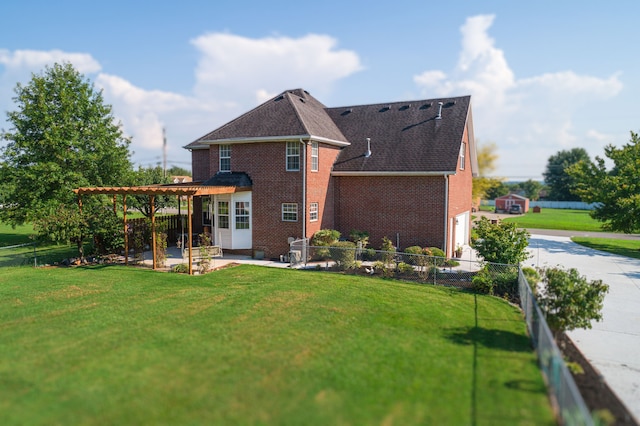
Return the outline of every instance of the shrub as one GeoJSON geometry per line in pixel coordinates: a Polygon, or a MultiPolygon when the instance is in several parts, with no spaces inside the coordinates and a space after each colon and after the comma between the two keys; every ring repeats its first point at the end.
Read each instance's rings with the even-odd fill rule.
{"type": "Polygon", "coordinates": [[[483,261],[504,264],[517,264],[525,260],[529,257],[527,250],[529,234],[526,230],[518,229],[515,223],[511,222],[506,222],[492,223],[486,217],[482,217],[476,224],[477,239],[472,242],[472,246],[484,260],[483,261]]]}
{"type": "Polygon", "coordinates": [[[368,244],[369,237],[369,233],[365,231],[353,230],[352,230],[349,235],[352,241],[357,244],[361,242],[361,248],[364,249],[368,244]]]}
{"type": "Polygon", "coordinates": [[[395,257],[396,248],[391,241],[391,240],[384,236],[382,240],[381,251],[382,251],[381,256],[383,262],[387,264],[392,263],[395,257]]]}
{"type": "Polygon", "coordinates": [[[537,293],[537,285],[540,280],[540,276],[538,272],[534,268],[530,267],[522,267],[522,271],[531,289],[533,294],[536,295],[537,293]]]}
{"type": "Polygon", "coordinates": [[[437,247],[430,247],[425,250],[430,254],[428,255],[434,257],[433,261],[436,266],[441,266],[439,267],[445,266],[446,262],[445,254],[444,251],[437,247]]]}
{"type": "Polygon", "coordinates": [[[610,288],[600,280],[587,281],[586,277],[580,275],[575,268],[565,270],[558,267],[541,269],[542,286],[538,299],[540,306],[545,314],[548,324],[555,334],[577,328],[591,328],[592,319],[599,322],[602,318],[602,309],[605,295],[610,288]]]}
{"type": "Polygon", "coordinates": [[[490,270],[488,266],[486,266],[474,276],[472,280],[473,289],[477,292],[492,295],[507,297],[513,297],[517,294],[518,276],[516,268],[508,268],[502,271],[496,272],[490,270]]]}
{"type": "Polygon", "coordinates": [[[338,269],[341,270],[345,270],[354,267],[355,263],[355,243],[348,241],[337,241],[328,249],[331,257],[335,262],[338,269]]]}
{"type": "Polygon", "coordinates": [[[363,260],[367,261],[371,261],[375,260],[376,256],[376,252],[374,249],[368,248],[363,250],[362,255],[363,260]]]}
{"type": "MultiPolygon", "coordinates": [[[[311,245],[315,247],[328,247],[334,245],[339,239],[341,235],[339,231],[331,229],[323,229],[316,232],[313,236],[311,240],[311,245]]],[[[326,260],[331,258],[329,250],[323,248],[319,248],[315,250],[314,259],[319,260],[326,260]]]]}
{"type": "Polygon", "coordinates": [[[171,272],[176,273],[188,273],[188,264],[186,264],[182,263],[184,264],[178,264],[172,267],[171,272]]]}
{"type": "Polygon", "coordinates": [[[404,262],[400,262],[397,266],[397,272],[403,274],[412,274],[416,271],[413,268],[413,266],[409,264],[404,262]]]}

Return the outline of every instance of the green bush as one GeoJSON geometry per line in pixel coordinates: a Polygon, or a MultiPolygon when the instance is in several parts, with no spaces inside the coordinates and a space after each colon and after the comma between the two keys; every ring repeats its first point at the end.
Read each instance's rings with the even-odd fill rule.
{"type": "Polygon", "coordinates": [[[403,274],[411,274],[415,272],[415,271],[412,265],[404,262],[400,262],[397,266],[397,272],[403,274]]]}
{"type": "Polygon", "coordinates": [[[381,250],[384,253],[381,253],[381,259],[384,263],[388,264],[392,263],[395,257],[396,249],[391,240],[387,237],[383,237],[382,241],[381,250]]]}
{"type": "Polygon", "coordinates": [[[522,267],[522,271],[534,295],[538,294],[537,293],[537,285],[540,280],[540,276],[538,272],[534,268],[530,267],[522,267]]]}
{"type": "Polygon", "coordinates": [[[188,264],[176,264],[178,265],[173,266],[171,270],[171,272],[176,273],[188,273],[188,264]]]}
{"type": "Polygon", "coordinates": [[[340,270],[344,270],[352,268],[355,266],[355,250],[356,246],[354,242],[348,241],[340,241],[333,243],[329,250],[329,254],[336,264],[337,268],[340,270]]]}
{"type": "MultiPolygon", "coordinates": [[[[316,232],[313,236],[311,240],[311,245],[315,247],[327,247],[332,246],[337,243],[341,235],[339,231],[331,229],[323,229],[316,232]]],[[[326,260],[332,258],[328,248],[327,249],[321,248],[316,248],[314,255],[314,260],[326,260]]]]}
{"type": "Polygon", "coordinates": [[[369,248],[362,250],[362,256],[363,260],[368,261],[372,261],[376,259],[376,251],[373,249],[369,248]]]}
{"type": "Polygon", "coordinates": [[[480,293],[505,297],[513,297],[517,294],[518,278],[517,268],[509,268],[499,272],[490,271],[489,267],[485,267],[475,275],[472,281],[473,289],[480,293]]]}
{"type": "Polygon", "coordinates": [[[368,245],[369,235],[369,233],[365,231],[353,230],[352,230],[349,235],[351,239],[356,245],[360,242],[363,249],[368,245]]]}
{"type": "Polygon", "coordinates": [[[425,250],[430,254],[428,255],[434,257],[433,261],[435,265],[440,267],[445,266],[446,262],[445,254],[444,251],[437,247],[430,247],[425,250]]]}

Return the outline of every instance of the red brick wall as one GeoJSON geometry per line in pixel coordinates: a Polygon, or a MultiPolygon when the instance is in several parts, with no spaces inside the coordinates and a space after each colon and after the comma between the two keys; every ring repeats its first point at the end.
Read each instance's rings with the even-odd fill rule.
{"type": "MultiPolygon", "coordinates": [[[[473,201],[472,196],[472,184],[473,186],[471,163],[471,155],[467,130],[465,127],[465,132],[463,136],[463,142],[465,142],[465,165],[464,170],[460,170],[460,160],[458,163],[456,174],[449,177],[449,192],[448,215],[448,219],[447,223],[451,224],[451,220],[455,220],[455,216],[471,210],[473,201]]],[[[449,231],[451,234],[448,239],[450,241],[455,241],[455,227],[451,227],[449,231]]],[[[451,256],[453,248],[448,246],[447,254],[451,256]]],[[[471,229],[471,215],[469,215],[469,229],[471,229]]]]}
{"type": "Polygon", "coordinates": [[[307,192],[306,237],[312,237],[314,233],[321,229],[334,229],[334,184],[331,175],[331,169],[340,151],[337,147],[326,145],[320,143],[319,147],[318,164],[319,162],[318,172],[311,172],[311,145],[307,146],[307,192]],[[314,222],[309,222],[309,210],[312,202],[318,202],[318,220],[314,222]]]}
{"type": "MultiPolygon", "coordinates": [[[[192,165],[193,181],[204,181],[213,175],[212,174],[209,165],[209,150],[192,150],[192,165]]],[[[203,232],[202,219],[202,203],[200,197],[193,197],[193,232],[199,234],[203,232]]]]}
{"type": "Polygon", "coordinates": [[[335,178],[336,228],[347,238],[352,229],[370,232],[369,246],[379,250],[384,236],[392,240],[395,246],[398,232],[401,249],[415,245],[424,247],[431,246],[442,248],[444,244],[444,216],[445,180],[444,176],[413,177],[349,177],[341,176],[335,178]]]}

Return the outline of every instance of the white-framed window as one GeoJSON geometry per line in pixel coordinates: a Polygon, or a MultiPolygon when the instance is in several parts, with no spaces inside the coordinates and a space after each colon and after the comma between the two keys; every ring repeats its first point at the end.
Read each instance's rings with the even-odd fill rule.
{"type": "Polygon", "coordinates": [[[318,219],[318,204],[317,202],[313,202],[310,204],[309,213],[309,219],[311,222],[319,220],[318,219]]]}
{"type": "Polygon", "coordinates": [[[311,171],[313,172],[317,172],[319,167],[319,151],[318,142],[311,142],[311,171]]]}
{"type": "Polygon", "coordinates": [[[222,172],[231,172],[231,145],[219,145],[219,170],[222,172]]]}
{"type": "Polygon", "coordinates": [[[282,221],[291,222],[298,222],[298,207],[297,203],[282,203],[282,221]]]}
{"type": "Polygon", "coordinates": [[[465,158],[466,148],[466,144],[464,141],[461,146],[460,153],[460,170],[464,170],[465,168],[465,158]]]}
{"type": "Polygon", "coordinates": [[[250,219],[249,202],[235,202],[235,229],[250,229],[250,219]]]}
{"type": "Polygon", "coordinates": [[[287,142],[286,147],[286,171],[300,171],[300,142],[287,142]]]}
{"type": "Polygon", "coordinates": [[[217,213],[218,219],[218,228],[225,229],[229,229],[229,201],[218,201],[217,213]]]}

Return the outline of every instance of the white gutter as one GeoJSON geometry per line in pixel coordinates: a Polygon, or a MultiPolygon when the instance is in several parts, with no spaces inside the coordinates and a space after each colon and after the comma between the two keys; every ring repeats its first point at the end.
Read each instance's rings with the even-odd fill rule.
{"type": "Polygon", "coordinates": [[[207,148],[211,145],[230,144],[259,143],[293,141],[299,141],[303,139],[309,140],[313,140],[318,142],[336,146],[343,147],[351,145],[351,142],[340,141],[322,137],[306,134],[302,135],[278,136],[256,137],[244,137],[208,140],[203,140],[198,143],[198,145],[189,146],[189,145],[182,147],[186,149],[203,149],[207,148]]]}
{"type": "Polygon", "coordinates": [[[333,176],[381,176],[379,177],[388,176],[401,176],[405,177],[418,176],[445,176],[454,175],[457,173],[454,171],[435,171],[431,172],[419,171],[332,171],[331,174],[333,176]]]}

